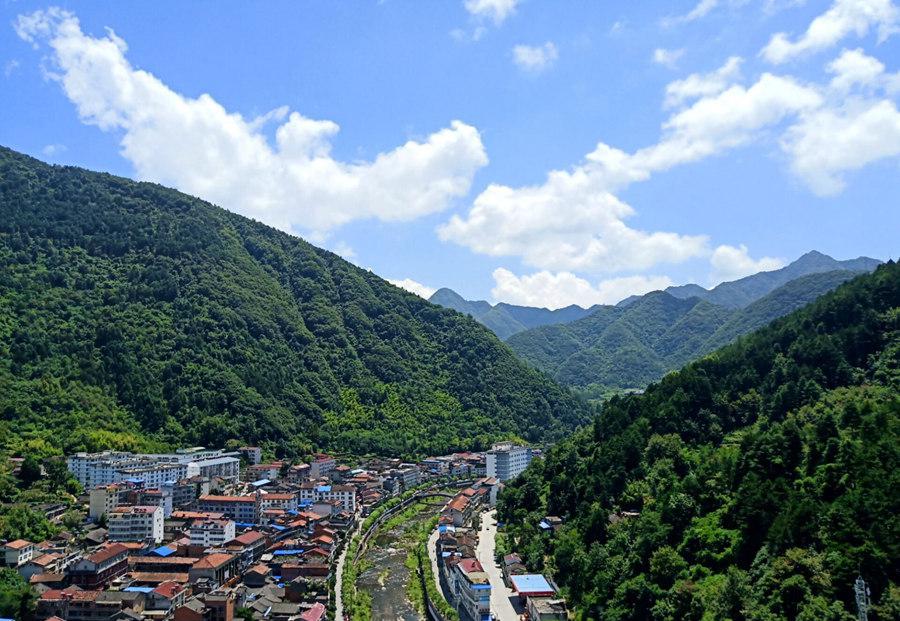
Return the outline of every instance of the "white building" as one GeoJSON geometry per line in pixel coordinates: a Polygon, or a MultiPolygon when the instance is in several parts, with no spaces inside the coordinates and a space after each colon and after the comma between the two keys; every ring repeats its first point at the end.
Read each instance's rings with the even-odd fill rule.
{"type": "Polygon", "coordinates": [[[3,544],[4,558],[5,565],[9,567],[18,567],[28,562],[34,557],[36,550],[36,545],[23,539],[19,539],[3,544]]]}
{"type": "Polygon", "coordinates": [[[156,543],[162,542],[164,534],[164,520],[162,506],[130,506],[128,507],[119,507],[108,514],[108,536],[111,541],[126,542],[141,542],[148,541],[156,543]]]}
{"type": "Polygon", "coordinates": [[[89,517],[95,520],[99,520],[103,514],[108,515],[119,506],[124,489],[115,484],[97,486],[89,491],[89,517]]]}
{"type": "Polygon", "coordinates": [[[309,476],[314,479],[328,476],[336,467],[336,460],[324,454],[319,454],[314,460],[310,462],[310,467],[309,476]]]}
{"type": "Polygon", "coordinates": [[[216,476],[235,481],[239,478],[239,459],[236,452],[226,453],[220,450],[208,450],[201,447],[197,447],[168,454],[135,454],[127,452],[106,451],[98,453],[78,453],[67,458],[68,468],[84,487],[90,489],[98,486],[129,481],[142,485],[146,488],[160,488],[165,484],[198,475],[205,477],[212,477],[216,476]]]}
{"type": "Polygon", "coordinates": [[[301,504],[336,501],[340,503],[342,511],[346,511],[352,513],[356,513],[356,488],[349,485],[320,485],[312,483],[303,483],[300,489],[300,500],[301,504]]]}
{"type": "Polygon", "coordinates": [[[496,478],[502,482],[515,478],[525,469],[532,459],[532,453],[531,448],[514,444],[510,442],[493,444],[492,450],[486,454],[486,476],[496,478]]]}
{"type": "Polygon", "coordinates": [[[229,541],[235,539],[235,522],[231,520],[220,520],[210,519],[208,520],[197,520],[192,523],[189,529],[190,542],[192,546],[215,547],[220,546],[229,541]]]}

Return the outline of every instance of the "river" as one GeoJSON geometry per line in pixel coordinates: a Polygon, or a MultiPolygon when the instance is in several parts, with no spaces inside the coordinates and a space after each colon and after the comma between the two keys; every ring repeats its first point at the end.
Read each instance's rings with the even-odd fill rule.
{"type": "Polygon", "coordinates": [[[357,588],[368,592],[372,598],[372,619],[407,621],[418,621],[424,618],[407,598],[407,587],[411,575],[405,564],[408,551],[416,543],[412,531],[422,523],[435,515],[435,506],[426,507],[413,518],[402,523],[387,531],[380,531],[367,548],[362,560],[369,566],[357,579],[357,588]]]}

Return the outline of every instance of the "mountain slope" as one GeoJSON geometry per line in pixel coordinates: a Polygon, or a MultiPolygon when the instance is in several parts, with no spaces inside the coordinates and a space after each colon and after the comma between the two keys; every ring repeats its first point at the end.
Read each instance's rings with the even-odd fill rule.
{"type": "Polygon", "coordinates": [[[809,305],[664,378],[641,395],[612,398],[592,424],[556,446],[507,487],[499,502],[499,519],[507,524],[508,547],[522,553],[531,569],[552,572],[581,618],[619,621],[728,619],[777,621],[799,619],[833,621],[854,619],[853,582],[861,574],[873,592],[869,619],[894,619],[900,603],[900,495],[900,338],[900,265],[888,263],[843,285],[809,305]],[[550,536],[536,527],[544,515],[562,516],[565,526],[550,536]]]}
{"type": "Polygon", "coordinates": [[[625,305],[602,307],[586,318],[563,325],[547,326],[513,335],[507,342],[519,356],[563,383],[578,387],[596,386],[608,389],[641,388],[672,370],[809,303],[857,274],[849,270],[811,274],[795,279],[741,309],[730,309],[695,297],[682,299],[665,292],[654,292],[638,298],[625,305]]]}
{"type": "Polygon", "coordinates": [[[316,447],[411,454],[485,445],[493,436],[517,434],[533,440],[558,438],[584,420],[587,406],[523,363],[489,332],[471,319],[430,304],[302,240],[166,188],[72,168],[52,167],[6,149],[0,149],[0,423],[8,447],[48,443],[66,449],[181,443],[220,445],[230,439],[271,444],[290,454],[316,447]]]}
{"type": "Polygon", "coordinates": [[[437,291],[429,298],[430,302],[470,315],[504,340],[519,332],[540,326],[571,322],[586,316],[597,307],[587,309],[574,305],[554,310],[499,303],[493,306],[485,301],[468,301],[451,289],[443,288],[437,291]]]}
{"type": "Polygon", "coordinates": [[[791,281],[812,274],[844,270],[855,272],[869,272],[876,268],[880,261],[866,257],[840,261],[817,251],[810,251],[783,268],[777,270],[762,272],[733,281],[722,283],[710,290],[694,285],[687,285],[666,288],[666,292],[681,298],[698,297],[712,303],[730,308],[743,308],[791,281]]]}

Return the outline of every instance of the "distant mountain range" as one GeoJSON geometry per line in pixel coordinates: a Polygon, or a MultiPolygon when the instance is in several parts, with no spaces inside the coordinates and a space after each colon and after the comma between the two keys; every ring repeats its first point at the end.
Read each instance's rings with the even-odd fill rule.
{"type": "MultiPolygon", "coordinates": [[[[625,305],[603,306],[582,319],[562,325],[546,326],[522,332],[511,337],[507,343],[519,356],[564,384],[579,387],[599,387],[605,389],[641,388],[675,369],[771,322],[811,302],[845,282],[869,270],[834,270],[829,272],[808,274],[791,280],[743,307],[730,308],[696,296],[681,298],[664,291],[652,292],[625,305]]],[[[744,300],[749,299],[748,289],[735,289],[742,292],[744,300]]],[[[870,264],[851,262],[855,266],[870,264]]]]}
{"type": "MultiPolygon", "coordinates": [[[[674,297],[681,299],[697,298],[728,309],[743,308],[793,280],[806,275],[841,270],[860,273],[873,271],[881,262],[875,259],[864,257],[841,261],[817,251],[810,251],[785,267],[774,271],[762,272],[733,281],[722,283],[711,289],[694,284],[667,287],[664,291],[674,297]]],[[[500,303],[493,305],[486,301],[470,301],[448,288],[441,288],[429,298],[431,302],[469,315],[487,327],[503,340],[524,331],[543,326],[569,323],[584,318],[605,307],[601,304],[588,308],[572,305],[557,310],[500,303]]],[[[631,296],[619,302],[616,306],[625,307],[654,292],[643,296],[631,296]]]]}
{"type": "Polygon", "coordinates": [[[487,327],[504,340],[515,334],[529,329],[547,325],[572,322],[587,316],[597,309],[599,305],[587,309],[576,305],[554,310],[501,303],[493,305],[485,301],[468,301],[450,288],[441,288],[429,298],[430,302],[459,311],[472,317],[487,327]]]}

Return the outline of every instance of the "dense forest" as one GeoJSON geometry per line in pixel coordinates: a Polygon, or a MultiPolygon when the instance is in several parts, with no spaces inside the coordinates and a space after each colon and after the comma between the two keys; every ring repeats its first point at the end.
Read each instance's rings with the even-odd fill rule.
{"type": "MultiPolygon", "coordinates": [[[[564,384],[584,389],[587,394],[613,390],[642,388],[669,372],[807,304],[862,272],[846,270],[836,270],[799,276],[740,308],[720,305],[698,297],[681,298],[667,291],[655,291],[620,305],[596,307],[590,315],[570,323],[547,326],[521,332],[508,339],[508,344],[519,356],[564,384]]],[[[753,276],[747,285],[764,276],[770,282],[769,271],[753,276]]],[[[792,265],[801,263],[814,267],[802,258],[792,265]]],[[[844,262],[855,266],[858,261],[844,262]]]]}
{"type": "Polygon", "coordinates": [[[74,168],[50,166],[7,149],[0,149],[0,427],[7,451],[43,455],[81,449],[150,448],[187,443],[219,446],[231,441],[261,443],[290,455],[316,448],[411,455],[484,446],[498,436],[519,436],[533,441],[556,440],[590,418],[588,407],[541,373],[523,363],[489,331],[467,316],[432,305],[341,259],[292,236],[167,188],[74,168]]]}
{"type": "Polygon", "coordinates": [[[591,425],[555,446],[542,461],[536,462],[500,496],[499,509],[511,546],[523,553],[529,565],[552,572],[582,620],[777,620],[834,621],[855,619],[854,582],[861,575],[871,590],[870,620],[900,619],[900,386],[900,266],[892,262],[847,283],[808,306],[668,376],[642,394],[611,398],[591,425]],[[544,515],[559,515],[565,523],[556,533],[544,533],[537,525],[544,515]]]}

